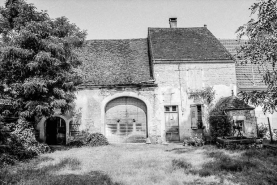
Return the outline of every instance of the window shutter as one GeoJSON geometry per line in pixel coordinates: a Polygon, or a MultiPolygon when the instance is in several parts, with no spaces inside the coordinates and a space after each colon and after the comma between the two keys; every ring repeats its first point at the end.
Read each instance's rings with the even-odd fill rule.
{"type": "Polygon", "coordinates": [[[204,114],[205,112],[203,111],[205,111],[203,103],[201,106],[202,118],[202,127],[207,125],[204,125],[204,121],[205,117],[204,114]]]}
{"type": "Polygon", "coordinates": [[[198,123],[197,107],[196,105],[192,105],[190,106],[191,112],[191,128],[194,129],[198,129],[197,123],[198,123]]]}

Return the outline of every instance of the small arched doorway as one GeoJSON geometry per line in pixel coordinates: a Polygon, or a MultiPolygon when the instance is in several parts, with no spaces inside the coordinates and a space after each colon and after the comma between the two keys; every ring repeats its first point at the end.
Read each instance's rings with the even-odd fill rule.
{"type": "Polygon", "coordinates": [[[46,143],[50,145],[65,145],[66,143],[66,124],[65,120],[61,118],[56,116],[57,117],[52,117],[48,118],[45,122],[46,126],[45,132],[46,136],[46,143]]]}
{"type": "Polygon", "coordinates": [[[105,134],[110,143],[145,143],[147,136],[147,108],[145,103],[139,99],[132,97],[120,97],[112,100],[106,105],[105,110],[105,134]]]}

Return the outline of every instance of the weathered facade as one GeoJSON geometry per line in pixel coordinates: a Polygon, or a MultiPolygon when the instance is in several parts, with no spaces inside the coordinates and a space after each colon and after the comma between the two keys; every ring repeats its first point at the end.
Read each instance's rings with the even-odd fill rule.
{"type": "MultiPolygon", "coordinates": [[[[200,101],[189,99],[189,92],[202,89],[206,87],[213,87],[216,93],[215,101],[222,97],[231,96],[232,92],[236,92],[236,80],[235,63],[228,52],[206,27],[188,28],[176,28],[176,19],[170,19],[171,28],[149,28],[147,39],[103,40],[97,40],[87,41],[86,46],[79,52],[84,61],[82,68],[84,76],[84,82],[77,93],[76,108],[79,112],[79,117],[63,117],[66,124],[66,140],[72,135],[69,128],[80,120],[80,129],[87,129],[91,132],[102,132],[110,142],[118,143],[131,142],[145,142],[146,138],[150,138],[152,142],[178,142],[203,131],[203,125],[207,125],[206,119],[207,107],[200,101]]],[[[42,120],[38,125],[41,139],[46,141],[45,127],[46,121],[42,120]]]]}

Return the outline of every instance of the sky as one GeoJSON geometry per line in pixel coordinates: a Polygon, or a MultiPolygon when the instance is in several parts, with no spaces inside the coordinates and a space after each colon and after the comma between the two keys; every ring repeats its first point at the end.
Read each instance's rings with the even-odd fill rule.
{"type": "MultiPolygon", "coordinates": [[[[147,38],[147,27],[169,27],[169,17],[177,17],[177,23],[178,27],[202,27],[205,23],[208,29],[218,38],[225,39],[232,39],[236,38],[236,31],[238,27],[246,23],[251,19],[249,7],[258,0],[25,0],[29,3],[33,3],[39,10],[46,10],[51,18],[63,16],[69,18],[70,22],[74,23],[83,30],[87,30],[87,39],[120,39],[143,38],[147,38]]],[[[5,0],[0,0],[0,6],[4,5],[5,0]]]]}

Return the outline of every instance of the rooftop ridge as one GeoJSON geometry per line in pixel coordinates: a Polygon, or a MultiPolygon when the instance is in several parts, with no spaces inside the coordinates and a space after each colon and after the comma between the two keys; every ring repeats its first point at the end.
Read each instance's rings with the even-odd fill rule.
{"type": "Polygon", "coordinates": [[[167,29],[171,30],[180,29],[190,29],[197,28],[208,29],[205,27],[179,27],[175,28],[163,27],[148,27],[148,29],[167,29]]]}

